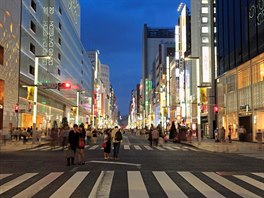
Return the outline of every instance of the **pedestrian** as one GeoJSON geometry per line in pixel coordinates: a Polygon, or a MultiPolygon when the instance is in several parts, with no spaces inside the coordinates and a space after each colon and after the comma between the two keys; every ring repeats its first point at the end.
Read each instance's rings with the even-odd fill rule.
{"type": "Polygon", "coordinates": [[[72,157],[67,157],[67,166],[71,165],[75,165],[74,162],[74,160],[75,156],[78,143],[79,138],[78,129],[78,125],[76,124],[73,125],[73,131],[72,129],[69,133],[68,142],[68,148],[73,151],[73,157],[71,156],[72,157]]]}
{"type": "Polygon", "coordinates": [[[176,136],[177,138],[177,133],[176,135],[177,132],[175,124],[175,122],[173,121],[170,128],[169,133],[170,131],[169,135],[169,139],[173,139],[173,141],[176,136]]]}
{"type": "Polygon", "coordinates": [[[152,123],[149,131],[149,132],[148,136],[149,134],[148,138],[149,144],[152,148],[152,132],[154,128],[153,124],[152,123]]]}
{"type": "Polygon", "coordinates": [[[69,134],[70,128],[68,125],[68,124],[64,126],[63,127],[62,132],[63,130],[62,139],[62,145],[63,149],[67,146],[67,142],[69,134]]]}
{"type": "Polygon", "coordinates": [[[215,142],[220,142],[219,137],[219,129],[217,128],[214,130],[215,142]]]}
{"type": "Polygon", "coordinates": [[[158,129],[154,127],[152,131],[152,140],[155,146],[158,146],[159,134],[158,130],[156,130],[158,129]]]}
{"type": "Polygon", "coordinates": [[[229,125],[228,137],[229,143],[232,143],[232,138],[231,140],[232,133],[232,129],[229,125]]]}
{"type": "Polygon", "coordinates": [[[241,141],[245,141],[246,135],[246,130],[243,125],[241,125],[238,132],[239,134],[239,140],[241,141]]]}
{"type": "Polygon", "coordinates": [[[93,143],[96,144],[97,142],[97,129],[93,129],[92,131],[92,135],[93,143]]]}
{"type": "Polygon", "coordinates": [[[103,145],[105,145],[104,148],[104,159],[107,159],[105,160],[109,159],[109,155],[111,151],[111,137],[110,130],[108,129],[106,129],[103,136],[103,145]]]}
{"type": "Polygon", "coordinates": [[[92,137],[92,129],[90,125],[89,125],[87,129],[86,134],[87,145],[89,145],[92,137]]]}
{"type": "Polygon", "coordinates": [[[122,139],[123,139],[122,134],[120,130],[120,128],[119,130],[117,126],[112,130],[111,135],[114,149],[113,150],[113,159],[116,160],[120,158],[118,158],[119,154],[119,151],[122,139]]]}
{"type": "Polygon", "coordinates": [[[85,164],[84,155],[85,141],[85,137],[86,133],[84,127],[84,126],[82,123],[79,127],[78,140],[77,150],[78,156],[78,163],[79,165],[83,165],[85,164]]]}
{"type": "Polygon", "coordinates": [[[192,131],[188,126],[187,131],[187,139],[189,143],[192,143],[192,131]]]}
{"type": "Polygon", "coordinates": [[[221,142],[225,142],[225,133],[226,131],[223,125],[220,132],[221,138],[221,142]]]}

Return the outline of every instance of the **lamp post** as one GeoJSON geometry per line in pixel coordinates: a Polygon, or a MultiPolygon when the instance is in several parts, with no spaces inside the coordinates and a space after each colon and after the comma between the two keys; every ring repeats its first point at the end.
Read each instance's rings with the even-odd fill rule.
{"type": "Polygon", "coordinates": [[[33,109],[32,127],[33,129],[32,133],[33,139],[33,144],[35,141],[34,134],[36,134],[36,127],[37,111],[37,96],[38,86],[37,88],[38,82],[38,74],[39,58],[49,59],[52,57],[48,56],[35,56],[35,60],[34,77],[34,88],[33,109]]]}
{"type": "Polygon", "coordinates": [[[188,57],[184,59],[187,60],[196,60],[196,76],[197,80],[196,78],[197,84],[197,129],[196,129],[198,132],[198,145],[202,144],[201,143],[201,120],[200,103],[200,89],[199,91],[200,85],[200,72],[199,59],[200,61],[199,57],[188,57]]]}

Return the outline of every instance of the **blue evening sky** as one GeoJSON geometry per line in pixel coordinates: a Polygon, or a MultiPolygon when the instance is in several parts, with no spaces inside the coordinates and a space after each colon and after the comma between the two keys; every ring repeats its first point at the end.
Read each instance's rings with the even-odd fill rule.
{"type": "MultiPolygon", "coordinates": [[[[118,108],[122,115],[128,114],[129,107],[129,103],[131,99],[131,90],[136,88],[137,85],[142,77],[142,36],[144,23],[151,27],[174,28],[177,23],[179,14],[177,11],[178,5],[183,1],[179,0],[79,0],[81,9],[81,39],[86,50],[99,50],[101,63],[109,65],[110,69],[110,81],[114,88],[118,102],[118,108]]],[[[185,0],[185,2],[190,9],[190,0],[185,0]]]]}

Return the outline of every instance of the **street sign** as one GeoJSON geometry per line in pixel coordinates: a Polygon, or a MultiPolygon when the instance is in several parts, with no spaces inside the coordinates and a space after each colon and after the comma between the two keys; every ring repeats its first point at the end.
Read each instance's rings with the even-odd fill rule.
{"type": "Polygon", "coordinates": [[[58,83],[41,83],[43,84],[39,86],[40,88],[47,89],[57,89],[58,87],[58,83]]]}

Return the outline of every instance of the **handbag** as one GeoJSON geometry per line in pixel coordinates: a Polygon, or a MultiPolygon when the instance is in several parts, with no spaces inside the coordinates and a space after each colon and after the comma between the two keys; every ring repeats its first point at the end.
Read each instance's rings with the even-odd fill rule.
{"type": "Polygon", "coordinates": [[[64,150],[64,154],[66,158],[69,158],[74,157],[74,151],[71,149],[68,148],[64,150]]]}
{"type": "Polygon", "coordinates": [[[106,142],[104,142],[103,144],[102,142],[102,147],[105,148],[106,148],[106,142]]]}

